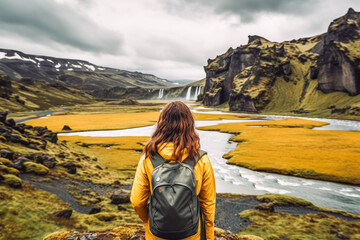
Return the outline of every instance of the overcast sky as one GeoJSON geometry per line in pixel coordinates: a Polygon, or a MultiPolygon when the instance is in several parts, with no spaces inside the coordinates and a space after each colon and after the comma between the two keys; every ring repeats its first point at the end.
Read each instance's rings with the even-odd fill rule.
{"type": "Polygon", "coordinates": [[[207,64],[207,60],[223,53],[230,47],[234,48],[247,42],[248,35],[259,35],[273,41],[284,41],[324,33],[332,20],[345,14],[350,6],[360,12],[360,0],[354,0],[165,0],[27,0],[0,0],[0,48],[15,49],[31,54],[45,55],[57,57],[83,59],[99,65],[153,74],[171,80],[199,80],[206,76],[202,67],[207,64]]]}

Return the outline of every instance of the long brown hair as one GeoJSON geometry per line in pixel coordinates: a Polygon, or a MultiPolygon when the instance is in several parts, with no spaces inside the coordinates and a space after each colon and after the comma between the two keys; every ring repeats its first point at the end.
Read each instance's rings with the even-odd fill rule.
{"type": "Polygon", "coordinates": [[[195,131],[195,124],[194,119],[190,110],[183,102],[179,101],[174,101],[167,104],[163,109],[160,114],[157,124],[156,129],[151,138],[147,143],[143,150],[143,154],[147,157],[153,157],[158,150],[162,143],[172,142],[174,146],[174,150],[172,158],[177,161],[181,161],[182,155],[186,149],[189,155],[190,159],[194,160],[195,156],[200,154],[199,152],[200,144],[199,137],[195,131]]]}

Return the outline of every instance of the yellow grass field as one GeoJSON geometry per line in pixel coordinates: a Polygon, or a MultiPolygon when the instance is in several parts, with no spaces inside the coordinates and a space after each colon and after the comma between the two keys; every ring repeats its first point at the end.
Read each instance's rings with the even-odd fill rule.
{"type": "MultiPolygon", "coordinates": [[[[36,126],[47,126],[47,128],[55,132],[61,132],[64,125],[68,125],[74,131],[106,130],[122,129],[140,127],[147,126],[155,124],[159,116],[159,112],[142,112],[140,113],[124,113],[102,114],[80,114],[58,115],[48,116],[50,117],[36,119],[27,121],[26,124],[36,126]]],[[[258,116],[241,115],[231,114],[205,114],[195,113],[194,116],[195,120],[210,120],[233,119],[246,119],[250,117],[260,117],[258,116]]]]}
{"type": "Polygon", "coordinates": [[[113,179],[120,179],[122,183],[131,183],[134,176],[137,165],[140,158],[141,152],[144,145],[149,138],[149,137],[101,137],[93,137],[71,136],[59,136],[59,140],[64,140],[71,144],[75,144],[76,143],[81,146],[84,142],[89,147],[83,147],[81,151],[93,158],[97,158],[99,165],[106,168],[112,172],[115,170],[115,176],[107,176],[113,179]]]}
{"type": "Polygon", "coordinates": [[[309,178],[356,184],[360,184],[360,132],[310,130],[309,128],[326,124],[321,122],[298,119],[285,119],[287,120],[269,121],[250,123],[236,123],[220,124],[215,126],[201,127],[200,130],[213,130],[231,133],[240,134],[231,139],[239,142],[235,150],[228,153],[223,157],[229,159],[227,163],[246,167],[255,170],[272,172],[309,178]],[[255,126],[265,126],[263,127],[253,127],[255,126]]]}

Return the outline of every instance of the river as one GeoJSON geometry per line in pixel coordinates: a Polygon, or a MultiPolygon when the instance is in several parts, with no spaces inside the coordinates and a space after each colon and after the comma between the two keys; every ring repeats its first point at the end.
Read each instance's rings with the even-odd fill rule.
{"type": "MultiPolygon", "coordinates": [[[[218,193],[230,193],[256,195],[271,193],[285,194],[302,198],[310,201],[319,206],[343,210],[360,215],[360,186],[349,185],[331,182],[307,179],[277,174],[253,171],[239,166],[227,165],[226,160],[221,157],[235,148],[238,144],[228,140],[234,135],[215,131],[205,131],[197,130],[201,140],[201,148],[209,153],[208,155],[211,160],[215,174],[217,190],[218,193]]],[[[64,133],[58,135],[94,136],[101,137],[130,136],[151,136],[155,126],[144,127],[120,130],[95,131],[64,133]]],[[[303,118],[306,119],[324,121],[329,123],[329,125],[315,129],[360,131],[360,122],[356,121],[331,119],[307,118],[303,118]]],[[[215,125],[221,123],[259,121],[259,119],[252,119],[250,120],[231,120],[209,121],[196,121],[196,127],[215,125]]],[[[288,116],[261,115],[265,117],[260,120],[271,120],[288,118],[288,116]]],[[[222,112],[206,112],[206,114],[217,114],[222,112]]],[[[195,108],[194,112],[198,112],[195,108]]]]}

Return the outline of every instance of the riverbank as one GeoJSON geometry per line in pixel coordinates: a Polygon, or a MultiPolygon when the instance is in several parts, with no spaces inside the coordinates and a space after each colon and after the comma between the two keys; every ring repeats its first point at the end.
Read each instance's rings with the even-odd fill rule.
{"type": "Polygon", "coordinates": [[[360,144],[358,140],[360,136],[360,132],[334,131],[320,131],[312,130],[312,128],[322,126],[328,124],[322,122],[299,119],[288,119],[284,120],[267,121],[252,123],[227,123],[214,126],[200,127],[201,130],[210,130],[238,134],[230,140],[239,142],[236,149],[225,155],[228,164],[232,164],[248,168],[252,170],[270,172],[296,176],[307,178],[354,184],[360,184],[360,166],[359,162],[360,156],[360,144]]]}

